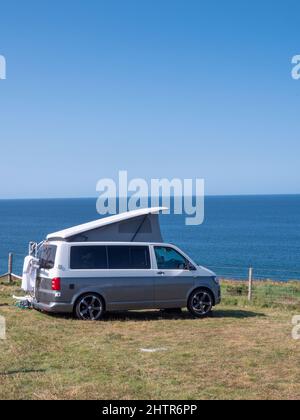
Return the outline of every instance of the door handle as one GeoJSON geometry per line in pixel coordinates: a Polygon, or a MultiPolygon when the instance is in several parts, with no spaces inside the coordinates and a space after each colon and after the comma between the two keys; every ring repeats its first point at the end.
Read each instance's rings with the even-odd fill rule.
{"type": "Polygon", "coordinates": [[[166,274],[162,271],[157,272],[158,275],[162,275],[166,274]]]}

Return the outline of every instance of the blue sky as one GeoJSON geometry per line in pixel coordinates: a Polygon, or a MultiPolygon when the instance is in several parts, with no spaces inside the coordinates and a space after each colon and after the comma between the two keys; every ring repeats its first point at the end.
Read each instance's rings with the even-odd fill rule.
{"type": "Polygon", "coordinates": [[[299,135],[300,81],[291,79],[292,57],[300,52],[299,18],[300,4],[296,1],[205,1],[149,0],[25,1],[12,1],[1,3],[0,24],[0,53],[7,59],[7,80],[0,80],[0,198],[17,197],[49,197],[94,196],[97,179],[105,177],[116,177],[119,170],[127,169],[130,177],[206,178],[206,194],[227,194],[300,193],[300,175],[299,166],[300,146],[299,135]]]}

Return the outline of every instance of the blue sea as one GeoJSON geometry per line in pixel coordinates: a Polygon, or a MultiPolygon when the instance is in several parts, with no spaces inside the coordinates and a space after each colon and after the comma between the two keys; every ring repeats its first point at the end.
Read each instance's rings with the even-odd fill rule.
{"type": "MultiPolygon", "coordinates": [[[[254,277],[261,279],[269,278],[280,280],[300,279],[300,195],[279,195],[275,196],[211,196],[205,198],[205,219],[203,224],[198,226],[185,226],[185,215],[160,215],[162,232],[165,241],[175,243],[190,255],[197,262],[214,270],[217,274],[234,278],[246,278],[249,266],[254,268],[254,277]]],[[[96,209],[96,198],[91,198],[81,199],[46,199],[24,200],[0,200],[0,274],[7,272],[7,257],[9,252],[14,252],[14,272],[20,275],[24,256],[27,254],[29,240],[40,241],[49,233],[99,218],[96,209]]]]}

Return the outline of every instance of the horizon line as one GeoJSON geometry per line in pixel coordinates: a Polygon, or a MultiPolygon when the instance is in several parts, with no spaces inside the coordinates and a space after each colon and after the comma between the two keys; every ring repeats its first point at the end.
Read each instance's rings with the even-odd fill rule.
{"type": "MultiPolygon", "coordinates": [[[[79,196],[65,197],[61,196],[61,197],[10,197],[1,198],[0,196],[0,201],[27,200],[63,200],[94,199],[98,199],[98,196],[92,197],[94,196],[79,196]]],[[[249,197],[270,196],[268,197],[275,196],[299,196],[300,192],[298,193],[260,193],[256,194],[256,193],[232,194],[205,194],[203,198],[210,197],[249,197]]],[[[175,198],[180,196],[173,195],[169,198],[175,198]]],[[[116,196],[116,198],[125,198],[125,196],[116,196]]],[[[141,197],[151,199],[152,196],[147,197],[143,196],[141,197]]],[[[165,198],[165,196],[159,196],[159,198],[165,198]]],[[[127,198],[131,198],[129,194],[127,198]]],[[[191,196],[195,198],[195,195],[191,196]]]]}

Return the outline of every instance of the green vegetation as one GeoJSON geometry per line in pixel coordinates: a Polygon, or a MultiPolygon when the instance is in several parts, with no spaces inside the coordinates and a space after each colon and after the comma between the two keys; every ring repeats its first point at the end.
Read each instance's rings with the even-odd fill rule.
{"type": "Polygon", "coordinates": [[[252,289],[252,301],[248,303],[248,283],[244,281],[223,280],[221,283],[222,287],[222,303],[226,305],[243,306],[248,305],[263,308],[275,308],[291,310],[299,310],[300,314],[300,281],[279,282],[269,281],[254,281],[252,289]]]}
{"type": "MultiPolygon", "coordinates": [[[[202,320],[192,319],[186,310],[180,315],[163,314],[158,311],[126,312],[106,315],[105,321],[85,322],[75,320],[71,317],[51,316],[36,311],[16,309],[11,295],[17,292],[17,286],[0,285],[0,315],[5,316],[7,325],[7,340],[0,340],[0,399],[81,399],[156,399],[204,399],[245,399],[300,399],[300,342],[291,339],[291,316],[300,312],[293,309],[295,305],[281,305],[282,294],[272,282],[255,287],[254,302],[248,304],[243,286],[232,282],[223,282],[224,302],[215,309],[212,316],[202,320]],[[278,301],[266,308],[261,300],[266,295],[278,301]],[[166,350],[150,353],[142,353],[141,348],[163,348],[166,350]]],[[[295,286],[294,294],[298,297],[299,290],[296,284],[289,284],[288,295],[295,286]]]]}

